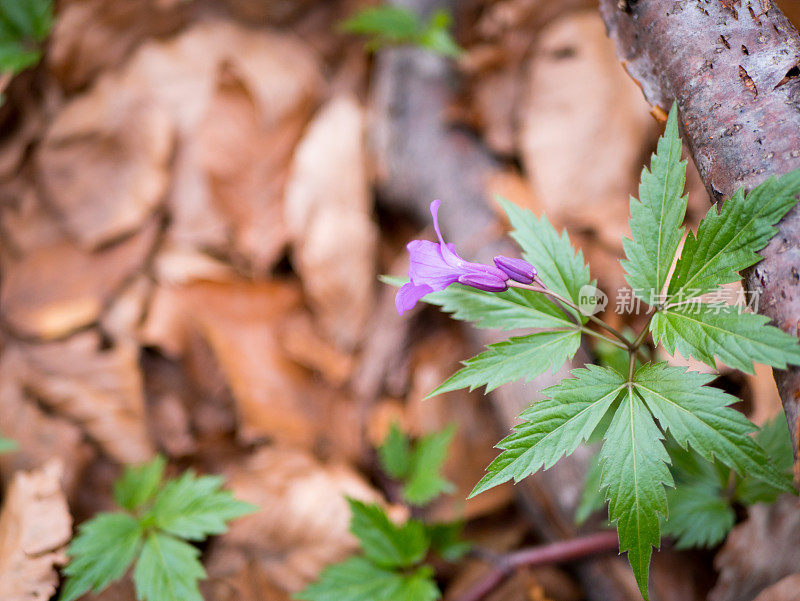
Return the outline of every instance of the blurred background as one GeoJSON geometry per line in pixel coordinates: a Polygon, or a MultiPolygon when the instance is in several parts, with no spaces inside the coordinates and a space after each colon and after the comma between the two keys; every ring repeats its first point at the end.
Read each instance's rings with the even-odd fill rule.
{"type": "MultiPolygon", "coordinates": [[[[480,260],[502,251],[514,255],[495,196],[501,195],[567,229],[604,291],[624,287],[621,238],[627,231],[628,201],[664,123],[619,63],[595,4],[588,0],[413,0],[405,3],[435,34],[409,45],[371,43],[351,17],[376,4],[358,0],[73,0],[57,2],[52,32],[41,40],[41,61],[5,78],[0,119],[0,433],[18,443],[16,452],[0,455],[0,475],[5,486],[14,472],[61,460],[61,482],[76,524],[112,506],[111,485],[123,466],[163,452],[174,471],[186,468],[224,474],[237,495],[262,507],[206,546],[204,596],[210,601],[283,601],[354,549],[344,495],[390,503],[397,501],[376,468],[375,449],[395,422],[414,436],[457,425],[445,473],[456,490],[423,511],[433,519],[465,519],[468,537],[497,552],[571,535],[589,450],[517,489],[507,485],[465,501],[517,414],[554,376],[494,394],[454,392],[422,402],[423,397],[489,340],[427,307],[398,318],[392,287],[379,283],[379,274],[404,275],[408,240],[433,237],[427,204],[441,197],[444,233],[467,259],[480,260]],[[427,22],[441,8],[453,18],[427,22]]],[[[714,566],[715,551],[657,554],[653,575],[655,597],[679,601],[751,599],[740,584],[753,577],[752,557],[761,556],[764,587],[797,568],[800,524],[766,509],[757,521],[745,518],[714,566]]],[[[599,564],[521,570],[489,598],[495,601],[635,599],[635,585],[624,560],[599,564]]],[[[781,408],[769,368],[747,377],[722,368],[718,384],[744,399],[741,409],[759,424],[781,408]]],[[[486,570],[485,563],[469,557],[441,572],[445,599],[454,599],[486,570]]],[[[690,228],[708,210],[709,198],[690,160],[688,180],[690,228]]],[[[93,600],[132,600],[131,584],[126,580],[93,600]]],[[[612,294],[604,317],[619,328],[635,325],[630,315],[617,315],[612,294]]],[[[800,18],[800,2],[778,2],[791,18],[800,18]]],[[[600,351],[586,347],[580,361],[591,360],[600,351]]]]}

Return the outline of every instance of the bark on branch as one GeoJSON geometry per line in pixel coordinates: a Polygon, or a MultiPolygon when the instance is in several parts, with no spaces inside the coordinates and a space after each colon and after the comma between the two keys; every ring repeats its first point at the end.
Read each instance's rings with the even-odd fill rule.
{"type": "MultiPolygon", "coordinates": [[[[773,174],[781,174],[800,167],[800,36],[772,0],[600,0],[601,12],[627,71],[641,86],[649,103],[664,112],[677,100],[686,141],[708,191],[717,200],[728,197],[739,187],[752,188],[773,174]]],[[[747,289],[761,291],[758,310],[783,330],[796,336],[800,331],[800,207],[796,207],[779,223],[779,233],[761,253],[765,259],[744,275],[747,289]]],[[[793,441],[796,459],[800,443],[800,367],[774,371],[793,441]]]]}

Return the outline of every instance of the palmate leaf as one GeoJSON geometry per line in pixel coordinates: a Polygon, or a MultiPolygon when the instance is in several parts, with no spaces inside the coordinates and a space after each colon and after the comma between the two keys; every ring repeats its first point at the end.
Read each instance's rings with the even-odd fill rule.
{"type": "Polygon", "coordinates": [[[563,310],[541,293],[519,289],[510,289],[500,293],[484,291],[455,283],[444,290],[432,293],[424,297],[424,301],[441,307],[444,312],[449,313],[455,319],[473,322],[475,326],[482,328],[506,330],[526,328],[561,328],[574,326],[574,322],[570,320],[563,310]]]}
{"type": "Polygon", "coordinates": [[[48,35],[52,26],[53,0],[0,0],[0,72],[8,72],[15,73],[36,64],[41,56],[40,44],[48,35]]]}
{"type": "Polygon", "coordinates": [[[197,476],[189,469],[180,477],[165,484],[156,497],[146,519],[150,518],[156,526],[168,533],[190,540],[201,540],[210,535],[227,532],[227,522],[252,512],[258,508],[254,505],[235,499],[230,491],[220,489],[224,481],[221,476],[197,476]]]}
{"type": "MultiPolygon", "coordinates": [[[[791,482],[794,461],[792,445],[784,413],[780,412],[777,416],[765,424],[755,436],[756,441],[765,452],[775,469],[791,482]]],[[[739,476],[737,480],[735,490],[736,499],[745,504],[749,505],[761,502],[772,503],[784,490],[782,486],[776,486],[750,473],[739,476]]]]}
{"type": "Polygon", "coordinates": [[[431,543],[431,550],[435,552],[443,558],[449,561],[456,561],[465,555],[473,547],[470,543],[462,539],[463,523],[458,521],[454,522],[442,522],[430,524],[426,524],[426,531],[431,543]]]}
{"type": "Polygon", "coordinates": [[[192,545],[169,535],[157,532],[151,532],[146,539],[133,574],[137,597],[141,601],[204,601],[198,587],[198,582],[206,576],[205,570],[199,560],[200,551],[192,545]]]}
{"type": "MultiPolygon", "coordinates": [[[[501,198],[499,201],[507,214],[513,229],[511,235],[521,247],[525,259],[537,268],[539,276],[548,288],[580,305],[580,292],[582,287],[595,284],[590,277],[589,269],[584,260],[582,251],[575,252],[565,231],[559,234],[544,215],[539,218],[531,212],[501,198]]],[[[586,322],[587,318],[572,309],[566,308],[568,312],[586,322]]]]}
{"type": "Polygon", "coordinates": [[[403,498],[412,505],[425,505],[441,494],[452,491],[454,485],[444,478],[441,472],[447,456],[447,452],[455,433],[455,427],[451,426],[439,432],[434,432],[423,437],[416,443],[411,459],[408,479],[402,490],[403,498]]]}
{"type": "Polygon", "coordinates": [[[699,225],[697,234],[689,233],[669,285],[668,294],[679,301],[701,295],[727,283],[738,281],[740,277],[737,272],[758,262],[762,258],[757,254],[778,231],[774,226],[797,202],[796,196],[800,191],[800,169],[778,177],[771,177],[745,195],[743,189],[739,190],[718,209],[718,205],[713,205],[699,225]]]}
{"type": "Polygon", "coordinates": [[[761,315],[739,311],[737,307],[719,304],[694,303],[676,306],[656,313],[651,321],[650,328],[656,343],[661,343],[672,355],[677,350],[682,356],[695,358],[715,368],[715,356],[725,364],[748,373],[754,373],[753,361],[784,369],[789,364],[800,365],[800,345],[796,338],[768,324],[769,319],[761,315]]]}
{"type": "Polygon", "coordinates": [[[622,240],[627,259],[621,263],[627,273],[626,280],[636,295],[649,304],[654,305],[666,283],[669,271],[683,233],[682,223],[686,212],[687,197],[683,195],[687,161],[681,161],[681,141],[678,134],[677,105],[673,103],[663,136],[659,139],[656,153],[652,155],[650,171],[643,169],[639,187],[639,201],[631,196],[630,203],[631,216],[629,220],[632,238],[622,240]]]}
{"type": "Polygon", "coordinates": [[[724,539],[735,523],[736,514],[729,501],[723,497],[720,487],[714,482],[697,481],[690,484],[679,484],[674,488],[667,491],[669,518],[663,525],[662,534],[676,538],[676,548],[681,549],[696,547],[712,547],[718,544],[724,539]]]}
{"type": "Polygon", "coordinates": [[[122,577],[138,553],[143,532],[138,520],[126,514],[116,513],[101,513],[91,520],[81,525],[78,536],[71,542],[67,553],[72,559],[62,572],[68,577],[58,601],[72,601],[90,590],[98,592],[105,588],[109,583],[122,577]]]}
{"type": "Polygon", "coordinates": [[[341,563],[330,566],[323,571],[319,580],[293,596],[299,601],[436,601],[441,595],[433,580],[430,567],[424,566],[409,574],[402,574],[379,567],[363,557],[353,557],[341,563]]]}
{"type": "Polygon", "coordinates": [[[136,466],[127,466],[122,476],[114,485],[114,498],[120,506],[132,511],[140,507],[151,500],[156,493],[161,482],[166,464],[164,457],[158,456],[150,462],[136,466]]]}
{"type": "Polygon", "coordinates": [[[621,552],[626,551],[637,582],[644,598],[648,599],[647,584],[652,547],[660,546],[660,517],[667,514],[667,500],[664,485],[672,485],[673,481],[667,465],[669,457],[664,447],[663,436],[643,402],[633,388],[626,388],[623,398],[606,433],[600,455],[602,468],[601,485],[609,502],[609,519],[617,525],[621,552]]]}
{"type": "Polygon", "coordinates": [[[360,541],[361,547],[368,559],[377,565],[387,568],[402,567],[409,567],[422,560],[427,552],[430,544],[423,524],[415,520],[410,520],[401,526],[394,525],[380,506],[373,504],[367,504],[354,499],[349,499],[351,514],[350,530],[360,541]]]}
{"type": "Polygon", "coordinates": [[[740,413],[728,407],[738,399],[716,388],[706,386],[714,377],[661,363],[645,365],[634,374],[634,386],[664,430],[668,431],[679,445],[684,448],[688,445],[708,461],[718,460],[743,475],[750,474],[788,492],[792,492],[791,480],[781,474],[770,464],[764,451],[749,434],[757,428],[740,413]]]}
{"type": "Polygon", "coordinates": [[[563,380],[558,384],[544,391],[549,399],[536,402],[521,414],[522,423],[515,427],[514,433],[499,442],[497,446],[504,451],[487,467],[487,473],[472,492],[471,497],[511,479],[518,481],[543,468],[548,469],[563,456],[572,453],[582,441],[587,440],[614,402],[625,385],[624,378],[615,370],[594,366],[572,371],[573,378],[563,380]]]}
{"type": "Polygon", "coordinates": [[[662,535],[675,537],[677,548],[708,547],[716,545],[727,535],[734,523],[735,517],[730,496],[725,490],[731,481],[731,469],[716,461],[708,461],[699,454],[688,448],[684,448],[670,436],[668,440],[667,447],[672,463],[671,468],[676,487],[666,490],[670,517],[662,522],[662,535]]]}
{"type": "Polygon", "coordinates": [[[407,476],[411,466],[411,445],[409,439],[395,421],[391,426],[388,434],[381,445],[377,449],[381,466],[386,473],[393,478],[400,479],[407,476]]]}
{"type": "Polygon", "coordinates": [[[508,340],[488,346],[486,351],[463,362],[464,367],[430,393],[429,397],[446,392],[467,387],[471,390],[485,385],[487,393],[503,384],[525,378],[526,382],[548,370],[555,371],[574,355],[580,344],[580,330],[575,328],[567,330],[541,331],[525,336],[513,337],[508,340]]]}

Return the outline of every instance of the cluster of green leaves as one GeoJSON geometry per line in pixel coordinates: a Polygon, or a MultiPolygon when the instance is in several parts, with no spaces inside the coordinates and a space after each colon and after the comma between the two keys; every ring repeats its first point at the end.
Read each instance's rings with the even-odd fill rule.
{"type": "MultiPolygon", "coordinates": [[[[550,466],[588,440],[603,440],[595,481],[609,505],[609,517],[618,529],[621,551],[626,551],[643,596],[647,597],[647,581],[652,548],[660,545],[661,523],[668,511],[668,486],[683,490],[687,483],[672,476],[667,440],[696,457],[782,491],[794,492],[790,478],[769,461],[766,452],[750,434],[757,429],[740,413],[729,407],[737,399],[709,385],[713,377],[660,363],[638,363],[635,352],[645,339],[647,331],[638,339],[620,341],[630,348],[628,369],[591,365],[571,372],[573,376],[544,391],[546,398],[524,411],[514,432],[498,444],[501,451],[473,492],[473,496],[510,479],[516,481],[550,466]]],[[[759,252],[776,232],[774,225],[795,203],[800,187],[800,170],[766,181],[747,194],[739,190],[720,209],[712,207],[678,253],[686,207],[684,191],[686,162],[680,160],[681,144],[678,134],[677,109],[673,107],[649,169],[643,169],[638,199],[631,198],[630,239],[624,240],[626,280],[653,315],[648,327],[655,343],[715,367],[715,357],[733,367],[753,372],[753,360],[783,369],[789,364],[800,365],[800,346],[796,338],[768,324],[766,317],[697,298],[739,278],[737,272],[759,261],[759,252]]],[[[487,391],[507,382],[531,378],[560,367],[574,355],[586,330],[586,316],[535,291],[513,289],[497,294],[454,285],[424,298],[457,318],[484,328],[534,328],[534,332],[491,345],[432,393],[485,386],[487,391]]],[[[565,232],[559,234],[548,221],[507,202],[503,203],[524,258],[535,266],[546,286],[578,307],[581,288],[594,284],[581,254],[574,251],[565,232]]]]}
{"type": "MultiPolygon", "coordinates": [[[[675,537],[677,548],[713,547],[723,540],[735,523],[736,507],[774,502],[783,489],[752,474],[738,474],[720,461],[708,461],[701,456],[681,447],[668,436],[667,447],[671,462],[670,470],[677,487],[667,489],[668,517],[664,518],[661,525],[663,535],[675,537]]],[[[793,452],[784,414],[780,413],[755,434],[755,440],[765,451],[777,471],[790,478],[793,464],[793,452]]],[[[576,522],[581,523],[593,512],[605,506],[605,497],[598,491],[602,471],[600,461],[595,459],[588,470],[584,492],[576,514],[576,522]]]]}
{"type": "Polygon", "coordinates": [[[53,0],[0,0],[0,73],[16,73],[37,64],[41,58],[42,44],[49,34],[53,23],[53,0]]]}
{"type": "Polygon", "coordinates": [[[442,476],[442,467],[446,458],[448,449],[455,433],[455,427],[451,426],[441,431],[429,434],[413,443],[397,424],[393,424],[386,439],[378,450],[382,468],[391,477],[402,482],[402,494],[404,501],[412,505],[423,506],[442,494],[452,492],[454,486],[442,476]]]}
{"type": "Polygon", "coordinates": [[[190,542],[201,541],[209,536],[226,532],[227,522],[255,510],[255,506],[235,499],[229,491],[221,490],[223,478],[219,476],[197,476],[190,470],[176,479],[164,480],[165,459],[158,457],[148,464],[127,468],[114,487],[115,500],[124,511],[99,514],[80,526],[79,533],[67,548],[70,561],[63,571],[68,578],[59,597],[60,601],[71,601],[90,591],[99,592],[124,575],[135,561],[133,576],[137,598],[141,601],[202,601],[197,582],[207,576],[199,560],[200,550],[190,542]]]}
{"type": "MultiPolygon", "coordinates": [[[[455,561],[469,551],[470,545],[461,538],[462,523],[458,522],[434,523],[430,524],[411,518],[401,525],[395,524],[381,506],[348,498],[351,511],[350,531],[358,538],[362,554],[325,568],[318,581],[296,595],[296,599],[306,601],[434,601],[442,597],[434,578],[434,570],[426,561],[431,552],[448,561],[455,561]]],[[[394,424],[378,452],[382,467],[389,475],[402,481],[404,499],[412,505],[424,505],[451,489],[452,485],[440,475],[454,431],[452,427],[428,435],[414,443],[394,424]]]]}
{"type": "Polygon", "coordinates": [[[427,21],[423,21],[417,14],[408,9],[391,5],[378,6],[363,9],[341,23],[340,27],[342,31],[354,34],[368,36],[367,48],[372,51],[391,45],[415,45],[446,56],[459,57],[463,52],[450,33],[452,18],[447,10],[439,10],[433,13],[427,21]]]}

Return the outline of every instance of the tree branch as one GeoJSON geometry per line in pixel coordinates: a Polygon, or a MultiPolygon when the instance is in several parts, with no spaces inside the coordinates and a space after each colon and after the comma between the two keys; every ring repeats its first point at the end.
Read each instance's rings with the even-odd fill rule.
{"type": "Polygon", "coordinates": [[[581,537],[517,551],[502,556],[491,571],[464,594],[457,598],[457,601],[480,601],[504,581],[518,568],[525,566],[530,567],[548,564],[572,561],[603,552],[614,551],[618,549],[618,539],[616,531],[606,531],[581,537]]]}

